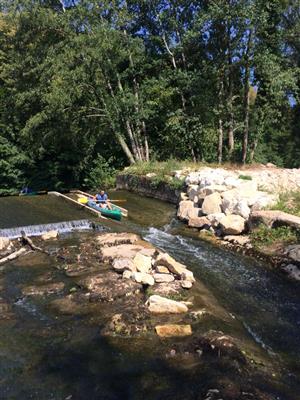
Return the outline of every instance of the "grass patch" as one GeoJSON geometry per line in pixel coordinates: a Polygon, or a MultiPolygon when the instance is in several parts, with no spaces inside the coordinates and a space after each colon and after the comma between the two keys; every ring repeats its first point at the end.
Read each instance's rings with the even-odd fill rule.
{"type": "Polygon", "coordinates": [[[274,244],[278,242],[283,243],[296,243],[300,241],[300,231],[289,227],[283,226],[275,228],[269,228],[264,225],[260,225],[259,227],[250,234],[251,240],[255,247],[259,247],[268,246],[274,244]]]}
{"type": "Polygon", "coordinates": [[[252,180],[252,177],[248,175],[244,175],[240,174],[238,178],[242,180],[248,180],[248,181],[252,180]]]}
{"type": "Polygon", "coordinates": [[[292,192],[288,192],[280,194],[278,203],[271,208],[274,210],[278,210],[286,212],[300,217],[300,191],[296,191],[292,192]]]}

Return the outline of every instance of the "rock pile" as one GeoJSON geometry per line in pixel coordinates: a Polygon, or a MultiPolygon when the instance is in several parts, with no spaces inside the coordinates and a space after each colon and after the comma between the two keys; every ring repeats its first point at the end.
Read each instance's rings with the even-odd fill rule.
{"type": "Polygon", "coordinates": [[[209,229],[214,232],[218,231],[225,235],[239,235],[245,230],[247,221],[252,211],[261,209],[265,207],[272,206],[278,201],[278,195],[259,190],[259,186],[256,180],[252,180],[250,176],[241,175],[235,171],[220,169],[204,168],[196,172],[192,172],[186,177],[187,193],[182,195],[178,210],[178,217],[182,220],[187,221],[190,227],[202,229],[209,229]]]}
{"type": "Polygon", "coordinates": [[[166,253],[161,252],[152,247],[148,243],[140,241],[136,235],[126,234],[106,234],[99,236],[98,241],[101,245],[101,255],[102,261],[111,263],[112,267],[117,273],[122,274],[123,279],[130,279],[135,282],[145,285],[152,286],[156,284],[169,284],[174,282],[175,280],[179,282],[182,288],[189,289],[195,281],[194,277],[192,272],[188,270],[186,266],[178,262],[166,253]]]}

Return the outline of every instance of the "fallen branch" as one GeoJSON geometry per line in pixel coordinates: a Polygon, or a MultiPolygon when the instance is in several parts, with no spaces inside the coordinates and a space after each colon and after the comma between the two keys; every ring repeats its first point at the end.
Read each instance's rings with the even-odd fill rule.
{"type": "Polygon", "coordinates": [[[9,261],[11,261],[17,258],[22,255],[24,255],[31,252],[31,250],[29,250],[24,247],[22,247],[22,248],[1,259],[0,260],[0,265],[1,265],[9,261]]]}
{"type": "Polygon", "coordinates": [[[35,245],[34,244],[30,238],[26,235],[24,231],[21,232],[22,236],[22,243],[24,246],[27,245],[31,248],[31,250],[35,251],[39,251],[43,253],[49,254],[48,252],[41,248],[35,245]]]}

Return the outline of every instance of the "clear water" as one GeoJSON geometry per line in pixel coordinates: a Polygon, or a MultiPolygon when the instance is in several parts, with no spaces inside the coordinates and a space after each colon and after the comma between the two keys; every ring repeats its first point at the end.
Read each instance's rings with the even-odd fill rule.
{"type": "MultiPolygon", "coordinates": [[[[154,336],[146,340],[107,338],[100,335],[101,327],[105,320],[105,305],[93,304],[84,312],[63,315],[49,305],[58,295],[47,298],[24,298],[21,293],[22,286],[38,282],[48,273],[54,281],[65,281],[65,295],[75,283],[65,276],[45,255],[34,253],[6,266],[0,274],[0,296],[10,307],[11,318],[0,319],[0,399],[146,399],[202,399],[205,384],[209,384],[212,374],[217,375],[221,372],[208,370],[203,366],[193,374],[163,361],[159,356],[165,345],[154,336]]],[[[266,358],[281,366],[283,373],[280,379],[282,386],[277,395],[282,400],[297,400],[299,391],[300,327],[300,309],[299,286],[287,281],[284,277],[263,265],[245,257],[220,249],[201,241],[187,237],[176,222],[170,223],[175,211],[174,207],[158,201],[144,198],[125,192],[112,193],[111,198],[128,199],[124,205],[129,211],[129,218],[121,223],[105,222],[112,230],[136,231],[157,246],[167,251],[192,269],[197,277],[211,290],[217,299],[237,320],[236,333],[253,343],[266,358]]],[[[7,227],[37,223],[48,223],[82,218],[82,213],[58,199],[48,199],[42,204],[42,197],[28,198],[0,199],[0,227],[7,227]]],[[[86,235],[77,233],[65,237],[66,243],[76,246],[86,235]]]]}

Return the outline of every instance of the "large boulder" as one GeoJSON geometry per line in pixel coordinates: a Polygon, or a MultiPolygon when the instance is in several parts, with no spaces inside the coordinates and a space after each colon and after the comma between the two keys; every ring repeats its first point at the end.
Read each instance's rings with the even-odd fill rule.
{"type": "Polygon", "coordinates": [[[192,330],[191,325],[180,325],[170,324],[168,325],[160,325],[155,327],[156,332],[158,336],[163,337],[167,337],[180,336],[180,337],[184,336],[188,336],[192,334],[192,330]]]}
{"type": "Polygon", "coordinates": [[[245,227],[245,219],[239,215],[235,215],[231,214],[233,215],[228,215],[224,217],[220,220],[220,226],[222,230],[223,235],[238,235],[242,233],[244,231],[245,227]]]}
{"type": "Polygon", "coordinates": [[[138,272],[134,272],[132,275],[132,278],[135,282],[140,283],[146,285],[153,286],[155,282],[153,276],[147,273],[138,272]]]}
{"type": "Polygon", "coordinates": [[[139,252],[139,253],[136,254],[133,260],[133,263],[135,267],[138,272],[147,273],[148,273],[151,271],[152,267],[152,258],[143,254],[139,252]]]}
{"type": "Polygon", "coordinates": [[[198,184],[199,180],[199,173],[197,172],[192,172],[186,177],[185,182],[187,185],[198,184]]]}
{"type": "Polygon", "coordinates": [[[173,314],[186,313],[188,310],[188,308],[184,303],[165,298],[158,295],[152,295],[148,300],[146,304],[147,305],[150,312],[154,314],[173,314]]]}
{"type": "Polygon", "coordinates": [[[260,224],[264,224],[268,227],[285,226],[290,226],[300,230],[300,217],[276,210],[258,210],[256,211],[252,211],[250,217],[249,221],[252,228],[260,224]]]}
{"type": "Polygon", "coordinates": [[[193,201],[195,196],[197,196],[199,188],[199,186],[197,185],[191,185],[188,187],[187,194],[189,198],[189,200],[193,201]]]}
{"type": "Polygon", "coordinates": [[[226,215],[223,213],[213,213],[215,214],[211,214],[206,217],[209,221],[211,226],[214,228],[216,228],[219,224],[220,220],[226,215]]]}
{"type": "Polygon", "coordinates": [[[178,262],[169,255],[166,253],[161,253],[157,258],[155,262],[155,266],[163,266],[167,267],[170,272],[176,275],[181,278],[184,275],[182,274],[189,275],[189,280],[190,280],[194,281],[193,274],[193,273],[186,268],[186,266],[178,262]]]}
{"type": "Polygon", "coordinates": [[[211,224],[207,217],[203,216],[204,217],[193,217],[189,219],[188,224],[189,227],[197,228],[201,229],[205,227],[210,227],[211,225],[211,224]]]}
{"type": "Polygon", "coordinates": [[[6,250],[9,246],[10,244],[10,240],[8,238],[4,237],[0,237],[0,251],[6,250]]]}
{"type": "Polygon", "coordinates": [[[188,220],[200,217],[202,214],[202,209],[197,207],[195,207],[188,209],[187,213],[188,219],[188,220]]]}
{"type": "Polygon", "coordinates": [[[206,196],[203,202],[202,206],[202,210],[203,214],[207,215],[212,214],[219,213],[222,211],[221,208],[222,201],[221,197],[219,193],[213,193],[213,194],[206,196]]]}
{"type": "Polygon", "coordinates": [[[239,215],[245,219],[247,220],[249,217],[251,211],[245,199],[243,199],[237,201],[233,208],[233,214],[239,215]]]}
{"type": "Polygon", "coordinates": [[[179,204],[179,207],[177,213],[177,217],[182,220],[188,220],[188,213],[189,209],[195,208],[194,207],[194,202],[189,200],[185,201],[181,201],[179,204]]]}

